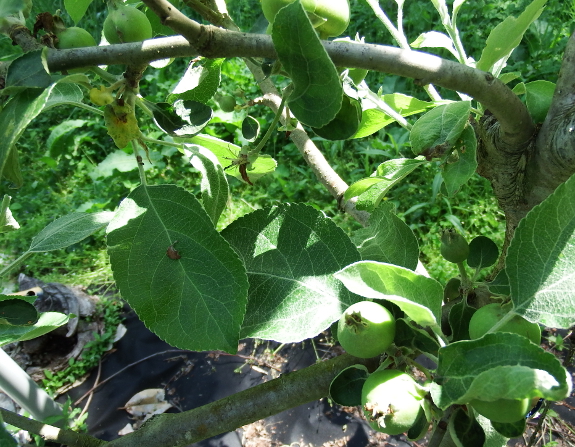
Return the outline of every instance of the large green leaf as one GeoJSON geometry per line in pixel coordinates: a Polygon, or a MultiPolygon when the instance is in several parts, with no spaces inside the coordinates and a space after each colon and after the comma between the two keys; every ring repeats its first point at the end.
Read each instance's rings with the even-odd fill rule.
{"type": "Polygon", "coordinates": [[[534,0],[530,5],[526,7],[523,13],[517,18],[509,16],[492,30],[487,39],[486,46],[483,51],[481,57],[476,66],[479,70],[489,71],[499,59],[507,58],[515,48],[519,45],[524,34],[532,23],[537,19],[542,12],[547,0],[534,0]]]}
{"type": "Polygon", "coordinates": [[[333,274],[345,266],[360,259],[359,253],[346,234],[321,212],[302,204],[287,204],[281,206],[255,211],[233,222],[221,232],[238,253],[246,266],[250,285],[247,310],[241,333],[242,337],[270,339],[282,342],[294,342],[315,336],[340,317],[346,308],[361,299],[346,290],[341,283],[333,278],[333,274]]]}
{"type": "Polygon", "coordinates": [[[280,9],[275,17],[272,30],[272,39],[283,69],[288,73],[295,87],[288,100],[288,106],[295,117],[303,123],[313,127],[322,127],[332,121],[341,108],[343,95],[343,90],[337,69],[329,57],[300,2],[294,2],[280,9]]]}
{"type": "Polygon", "coordinates": [[[214,225],[216,225],[221,214],[226,207],[229,197],[229,188],[227,180],[222,167],[214,153],[203,147],[196,145],[186,145],[185,153],[190,157],[191,164],[202,174],[201,186],[202,202],[204,208],[210,217],[214,225]]]}
{"type": "Polygon", "coordinates": [[[500,332],[487,334],[480,339],[453,343],[439,350],[436,385],[432,389],[433,400],[442,410],[452,404],[465,404],[476,398],[485,401],[494,401],[500,399],[520,399],[540,396],[551,400],[562,400],[570,394],[572,385],[570,377],[555,356],[532,343],[525,337],[513,333],[500,332]]]}
{"type": "Polygon", "coordinates": [[[95,213],[86,213],[74,212],[57,219],[44,228],[43,230],[34,237],[27,252],[43,252],[55,250],[67,247],[82,240],[108,224],[114,216],[114,212],[106,211],[95,213]]]}
{"type": "Polygon", "coordinates": [[[410,270],[393,265],[369,261],[361,261],[350,265],[333,275],[341,281],[351,291],[363,297],[374,299],[383,299],[393,302],[413,320],[423,326],[438,326],[441,320],[441,307],[443,299],[443,287],[433,279],[417,274],[410,270]]]}
{"type": "Polygon", "coordinates": [[[469,101],[460,101],[454,103],[444,104],[433,109],[422,116],[413,126],[410,136],[413,151],[416,155],[423,154],[429,159],[436,158],[442,158],[442,155],[447,154],[450,148],[454,145],[466,126],[468,121],[471,105],[469,101]]]}
{"type": "Polygon", "coordinates": [[[549,327],[568,328],[575,324],[575,175],[557,188],[555,192],[537,206],[533,208],[519,224],[508,250],[506,261],[506,271],[511,288],[511,295],[514,305],[514,311],[531,321],[541,323],[549,327]]]}
{"type": "Polygon", "coordinates": [[[20,89],[31,88],[45,88],[52,84],[52,78],[44,66],[43,53],[41,49],[23,54],[10,63],[6,77],[6,88],[12,93],[20,89]]]}
{"type": "Polygon", "coordinates": [[[414,271],[417,267],[419,255],[419,247],[416,237],[408,226],[394,214],[393,204],[383,203],[371,213],[368,227],[355,232],[353,239],[361,255],[362,259],[388,263],[404,267],[414,271]]]}
{"type": "Polygon", "coordinates": [[[50,332],[67,323],[70,316],[61,313],[53,312],[46,312],[41,314],[38,320],[34,325],[28,326],[13,326],[4,324],[0,325],[0,347],[10,343],[18,341],[23,341],[33,339],[50,332]]]}
{"type": "Polygon", "coordinates": [[[194,196],[183,189],[173,185],[139,186],[122,202],[115,217],[108,227],[108,249],[114,276],[122,294],[148,328],[171,345],[184,349],[201,351],[218,349],[235,353],[246,306],[248,284],[245,269],[233,250],[214,228],[212,221],[199,202],[194,196]]]}

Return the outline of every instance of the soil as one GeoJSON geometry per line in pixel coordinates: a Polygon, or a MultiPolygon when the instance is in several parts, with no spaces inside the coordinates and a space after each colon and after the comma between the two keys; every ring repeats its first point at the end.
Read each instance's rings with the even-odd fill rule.
{"type": "MultiPolygon", "coordinates": [[[[341,348],[333,343],[328,333],[322,334],[312,341],[286,345],[270,342],[247,340],[240,343],[238,355],[230,355],[220,352],[192,352],[175,349],[147,330],[126,305],[126,334],[102,360],[99,369],[91,373],[85,382],[59,398],[63,401],[69,396],[73,402],[82,401],[77,405],[87,407],[89,433],[103,440],[115,440],[122,430],[129,430],[133,424],[140,424],[126,410],[126,404],[131,397],[142,390],[160,388],[165,391],[165,399],[173,406],[168,412],[177,412],[192,409],[272,379],[283,373],[298,370],[321,360],[333,357],[341,353],[341,348]]],[[[427,439],[411,443],[403,436],[388,436],[371,430],[356,407],[343,407],[333,404],[327,399],[300,406],[243,427],[233,432],[197,443],[192,447],[245,447],[316,446],[329,447],[422,446],[427,445],[427,439]]],[[[566,401],[552,404],[542,425],[537,430],[534,446],[575,446],[575,398],[572,394],[566,401]],[[557,444],[549,444],[551,439],[557,444]]],[[[525,438],[511,440],[509,446],[526,446],[540,419],[531,419],[525,438]]],[[[43,366],[61,364],[55,358],[48,362],[45,349],[37,352],[37,362],[43,362],[43,366]]],[[[27,355],[28,366],[34,368],[34,353],[27,355]]],[[[52,351],[50,355],[66,357],[66,352],[52,351]]],[[[575,381],[575,369],[571,366],[570,371],[575,381]]],[[[65,338],[65,330],[59,335],[65,338]]]]}

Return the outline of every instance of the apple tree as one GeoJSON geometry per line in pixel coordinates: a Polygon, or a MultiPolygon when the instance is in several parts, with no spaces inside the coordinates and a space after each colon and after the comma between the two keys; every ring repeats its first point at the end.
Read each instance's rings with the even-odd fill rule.
{"type": "MultiPolygon", "coordinates": [[[[99,45],[80,28],[67,25],[53,10],[37,15],[32,29],[25,26],[32,0],[6,0],[0,6],[0,28],[24,54],[1,63],[0,172],[16,186],[24,181],[18,158],[18,139],[32,120],[46,110],[64,105],[85,108],[102,119],[115,146],[132,154],[141,181],[113,212],[73,213],[50,223],[11,267],[35,253],[66,247],[105,227],[113,275],[123,297],[151,331],[175,347],[194,351],[219,350],[235,353],[240,339],[257,338],[287,343],[312,338],[336,323],[350,351],[361,357],[345,354],[191,411],[158,416],[130,435],[109,443],[65,430],[47,433],[38,423],[1,410],[3,420],[70,446],[184,446],[327,395],[342,405],[360,405],[371,427],[388,434],[406,433],[414,441],[433,429],[430,445],[501,446],[525,430],[527,414],[540,399],[559,401],[571,394],[571,378],[557,358],[540,347],[540,327],[569,328],[575,324],[575,202],[573,114],[575,39],[569,39],[557,84],[542,80],[507,86],[518,74],[505,72],[506,62],[547,1],[534,0],[516,17],[509,17],[492,29],[478,61],[466,54],[457,25],[459,12],[474,2],[432,0],[446,33],[428,32],[409,45],[401,23],[403,1],[397,0],[399,22],[394,24],[376,0],[366,1],[396,42],[395,48],[344,36],[351,15],[348,0],[262,0],[262,11],[269,24],[266,34],[243,33],[230,18],[224,0],[143,0],[143,4],[110,0],[99,45]],[[476,172],[489,180],[507,222],[503,247],[483,236],[468,241],[454,229],[441,234],[441,255],[458,267],[459,276],[444,286],[426,273],[414,234],[383,200],[390,189],[419,167],[432,163],[441,171],[446,195],[453,196],[476,172]],[[261,152],[272,133],[285,132],[338,206],[364,226],[349,237],[323,213],[304,203],[287,203],[251,212],[219,231],[215,228],[231,197],[227,175],[251,185],[277,168],[274,158],[261,152]],[[312,135],[338,141],[365,138],[394,121],[408,131],[413,157],[383,160],[372,175],[348,185],[313,142],[312,135]],[[250,107],[269,107],[276,117],[263,132],[242,106],[218,93],[223,58],[241,58],[262,92],[250,107]],[[144,170],[150,153],[163,146],[175,147],[202,175],[199,196],[172,184],[151,185],[144,170]],[[143,98],[139,83],[146,68],[159,70],[173,58],[194,58],[166,101],[155,103],[143,98]],[[363,79],[367,69],[414,79],[429,100],[374,91],[363,79]],[[240,113],[243,136],[238,146],[210,135],[213,98],[223,110],[240,113]],[[442,47],[449,59],[414,50],[428,47],[442,47]],[[152,121],[159,131],[147,136],[139,127],[143,120],[152,121]],[[442,98],[436,86],[456,92],[458,100],[442,98]],[[203,18],[202,24],[182,13],[185,5],[203,18]],[[105,68],[119,64],[125,68],[120,77],[105,68]],[[162,38],[158,27],[169,27],[175,34],[162,38]],[[426,369],[418,359],[425,355],[435,367],[426,369]],[[415,382],[412,371],[419,370],[427,380],[415,382]],[[386,340],[372,350],[373,337],[386,340]],[[363,311],[376,303],[382,312],[363,311]],[[489,268],[486,282],[476,279],[489,268]]],[[[32,338],[66,322],[62,315],[35,314],[29,299],[1,296],[1,343],[32,338]]],[[[83,17],[92,0],[66,0],[67,13],[75,23],[83,17]]],[[[2,230],[15,229],[7,194],[2,203],[2,230]]]]}

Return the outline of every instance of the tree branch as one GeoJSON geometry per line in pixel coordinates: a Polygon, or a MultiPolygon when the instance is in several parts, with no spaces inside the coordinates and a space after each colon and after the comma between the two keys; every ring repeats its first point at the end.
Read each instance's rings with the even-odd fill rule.
{"type": "Polygon", "coordinates": [[[554,191],[557,186],[567,180],[575,171],[575,139],[573,134],[575,127],[575,32],[570,38],[566,47],[553,98],[549,111],[538,135],[535,152],[532,163],[533,174],[530,176],[533,180],[532,196],[531,201],[538,203],[554,191]]]}
{"type": "Polygon", "coordinates": [[[137,431],[109,443],[107,447],[121,447],[137,445],[139,447],[156,447],[160,445],[168,445],[172,447],[185,446],[219,434],[228,432],[247,424],[291,408],[328,396],[330,383],[340,371],[354,364],[362,364],[374,369],[378,365],[376,359],[359,359],[345,354],[338,357],[322,362],[292,373],[284,374],[278,378],[198,408],[177,414],[163,414],[155,417],[145,424],[137,431]]]}

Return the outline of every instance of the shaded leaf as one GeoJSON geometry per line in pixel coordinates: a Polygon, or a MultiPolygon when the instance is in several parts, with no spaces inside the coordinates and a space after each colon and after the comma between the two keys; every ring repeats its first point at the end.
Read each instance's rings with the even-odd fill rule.
{"type": "Polygon", "coordinates": [[[303,123],[313,127],[321,127],[333,120],[340,109],[342,103],[343,89],[335,66],[329,57],[300,2],[293,2],[282,8],[275,16],[272,31],[272,39],[279,59],[285,72],[289,75],[295,88],[288,100],[288,105],[293,115],[303,123]]]}
{"type": "Polygon", "coordinates": [[[208,123],[211,119],[213,113],[211,108],[204,104],[196,101],[188,100],[176,100],[173,105],[169,103],[156,103],[146,102],[146,104],[153,112],[154,121],[158,127],[171,136],[186,137],[195,135],[201,131],[208,123]]]}
{"type": "Polygon", "coordinates": [[[461,408],[457,408],[451,416],[448,427],[452,439],[457,447],[484,447],[485,439],[485,434],[482,427],[473,417],[469,417],[467,413],[461,408]]]}
{"type": "Polygon", "coordinates": [[[10,89],[12,93],[18,88],[45,88],[51,85],[53,81],[51,76],[46,70],[43,59],[43,50],[37,50],[26,53],[12,61],[8,69],[6,77],[6,89],[10,89]]]}
{"type": "Polygon", "coordinates": [[[411,130],[410,137],[413,152],[417,155],[421,154],[426,156],[427,159],[438,158],[442,158],[456,142],[462,133],[467,124],[471,105],[469,101],[460,101],[453,103],[445,104],[437,107],[428,112],[418,119],[411,130]]]}
{"type": "Polygon", "coordinates": [[[469,333],[469,323],[473,315],[476,311],[476,309],[468,305],[465,299],[463,299],[452,307],[449,312],[448,319],[452,332],[452,342],[463,340],[467,340],[470,338],[469,333]]]}
{"type": "Polygon", "coordinates": [[[357,131],[362,116],[361,105],[359,101],[344,94],[341,108],[333,120],[324,126],[319,128],[313,128],[314,132],[321,137],[330,140],[344,140],[352,137],[357,131]]]}
{"type": "Polygon", "coordinates": [[[447,192],[450,197],[454,196],[460,189],[473,175],[476,171],[477,167],[476,153],[477,143],[477,139],[474,130],[470,127],[466,127],[461,134],[459,139],[457,139],[454,146],[445,158],[445,162],[442,166],[442,175],[447,192]]]}
{"type": "Polygon", "coordinates": [[[499,251],[497,245],[490,238],[483,236],[478,236],[471,241],[469,245],[469,255],[467,259],[467,263],[471,268],[480,269],[489,267],[495,263],[499,256],[499,251]]]}
{"type": "Polygon", "coordinates": [[[396,334],[393,342],[398,346],[406,347],[423,352],[432,354],[436,356],[440,347],[438,342],[434,339],[425,331],[411,325],[404,318],[396,319],[396,334]]]}
{"type": "Polygon", "coordinates": [[[353,365],[340,372],[333,380],[330,385],[329,394],[330,398],[339,405],[348,406],[356,406],[361,405],[361,397],[362,387],[369,375],[367,368],[363,365],[353,365]]]}
{"type": "Polygon", "coordinates": [[[529,112],[535,123],[541,123],[544,121],[552,101],[555,89],[555,84],[551,82],[542,80],[539,80],[531,82],[525,84],[526,104],[529,112]]]}
{"type": "Polygon", "coordinates": [[[25,300],[3,295],[0,299],[0,324],[6,324],[18,326],[27,326],[35,324],[38,320],[39,316],[35,307],[30,303],[25,300]]]}
{"type": "Polygon", "coordinates": [[[38,320],[34,325],[28,326],[20,326],[0,325],[0,347],[13,342],[33,339],[50,332],[67,323],[70,316],[64,314],[53,312],[46,312],[41,314],[38,320]]]}
{"type": "Polygon", "coordinates": [[[260,127],[259,122],[254,118],[248,115],[242,122],[242,134],[244,138],[248,141],[253,142],[257,137],[259,133],[260,127]]]}

